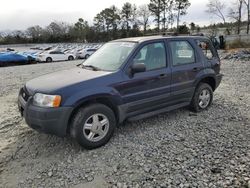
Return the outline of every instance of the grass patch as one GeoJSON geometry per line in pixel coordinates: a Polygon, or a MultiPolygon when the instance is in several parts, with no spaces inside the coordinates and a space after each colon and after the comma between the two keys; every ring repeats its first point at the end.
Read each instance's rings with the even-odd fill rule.
{"type": "Polygon", "coordinates": [[[241,40],[235,40],[232,42],[226,43],[226,49],[230,49],[241,48],[250,48],[250,42],[246,42],[241,40]]]}

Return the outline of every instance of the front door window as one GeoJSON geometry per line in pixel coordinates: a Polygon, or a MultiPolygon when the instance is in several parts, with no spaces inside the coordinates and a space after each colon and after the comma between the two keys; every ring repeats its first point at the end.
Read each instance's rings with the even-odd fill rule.
{"type": "Polygon", "coordinates": [[[146,66],[146,71],[149,71],[159,69],[166,67],[166,55],[165,46],[163,42],[156,42],[158,43],[154,43],[148,44],[141,48],[140,50],[135,57],[133,61],[135,63],[144,63],[146,66]]]}

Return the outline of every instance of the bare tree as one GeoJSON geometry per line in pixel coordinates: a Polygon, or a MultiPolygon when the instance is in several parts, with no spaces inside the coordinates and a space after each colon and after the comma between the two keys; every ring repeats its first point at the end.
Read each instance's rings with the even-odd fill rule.
{"type": "Polygon", "coordinates": [[[35,26],[29,27],[26,31],[26,32],[28,36],[28,37],[32,38],[33,42],[36,42],[39,38],[40,37],[42,36],[43,32],[43,28],[37,25],[35,26]]]}
{"type": "Polygon", "coordinates": [[[169,0],[162,0],[163,6],[163,17],[161,21],[162,22],[162,26],[164,33],[166,29],[167,18],[166,17],[168,8],[169,0]]]}
{"type": "Polygon", "coordinates": [[[143,26],[143,29],[145,35],[149,22],[149,18],[151,14],[151,12],[149,10],[148,5],[144,4],[144,5],[139,6],[138,13],[138,20],[139,24],[143,26]]]}
{"type": "Polygon", "coordinates": [[[168,11],[168,21],[167,19],[168,23],[169,25],[170,23],[170,27],[172,30],[174,22],[177,16],[174,12],[174,10],[173,9],[175,4],[173,3],[175,3],[174,0],[171,0],[169,4],[168,11]]]}
{"type": "Polygon", "coordinates": [[[243,0],[235,0],[234,5],[235,6],[229,9],[229,13],[228,17],[229,17],[236,20],[237,22],[237,34],[240,34],[241,29],[242,17],[242,16],[243,0]]]}
{"type": "Polygon", "coordinates": [[[64,22],[62,22],[54,21],[50,23],[46,28],[47,31],[50,35],[57,36],[66,34],[68,31],[68,24],[64,22]]]}
{"type": "Polygon", "coordinates": [[[222,19],[223,21],[224,24],[226,22],[225,17],[223,11],[224,9],[225,11],[226,5],[224,3],[219,0],[209,0],[208,5],[207,3],[207,8],[206,12],[210,14],[214,15],[222,19]]]}
{"type": "Polygon", "coordinates": [[[244,0],[244,4],[246,5],[247,9],[247,34],[249,34],[250,19],[250,0],[244,0]]]}
{"type": "Polygon", "coordinates": [[[134,3],[132,6],[132,15],[131,22],[132,26],[138,25],[138,18],[137,20],[138,16],[138,12],[137,7],[134,3]]]}

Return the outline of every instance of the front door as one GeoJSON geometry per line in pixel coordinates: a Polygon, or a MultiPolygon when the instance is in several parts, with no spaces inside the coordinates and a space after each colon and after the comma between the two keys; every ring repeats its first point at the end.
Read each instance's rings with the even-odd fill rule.
{"type": "Polygon", "coordinates": [[[146,66],[146,71],[144,72],[134,74],[132,77],[125,73],[125,81],[121,84],[120,84],[118,89],[121,95],[126,107],[125,111],[128,116],[132,116],[165,107],[167,104],[168,100],[167,100],[170,95],[170,91],[171,75],[170,69],[167,65],[167,59],[165,43],[163,40],[156,42],[148,42],[142,45],[134,54],[131,62],[129,62],[130,66],[136,63],[144,63],[146,66]]]}

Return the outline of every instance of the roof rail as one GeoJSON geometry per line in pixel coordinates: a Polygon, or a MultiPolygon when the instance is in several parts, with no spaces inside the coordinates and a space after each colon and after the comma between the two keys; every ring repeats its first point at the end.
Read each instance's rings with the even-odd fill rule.
{"type": "Polygon", "coordinates": [[[206,36],[202,33],[193,33],[195,34],[191,34],[191,36],[206,36]]]}
{"type": "Polygon", "coordinates": [[[179,33],[173,32],[163,32],[162,36],[177,36],[178,34],[179,33]]]}
{"type": "Polygon", "coordinates": [[[160,36],[158,35],[163,35],[164,32],[158,32],[154,33],[148,33],[143,35],[146,36],[158,36],[156,35],[160,36]]]}
{"type": "Polygon", "coordinates": [[[206,36],[202,33],[193,33],[195,34],[188,33],[184,34],[180,34],[176,32],[160,32],[156,33],[150,33],[143,35],[146,36],[206,36]]]}
{"type": "MultiPolygon", "coordinates": [[[[176,36],[181,35],[183,34],[179,34],[175,32],[158,32],[156,33],[150,33],[143,35],[146,36],[176,36]]],[[[189,34],[185,34],[183,35],[187,35],[189,34]]]]}

